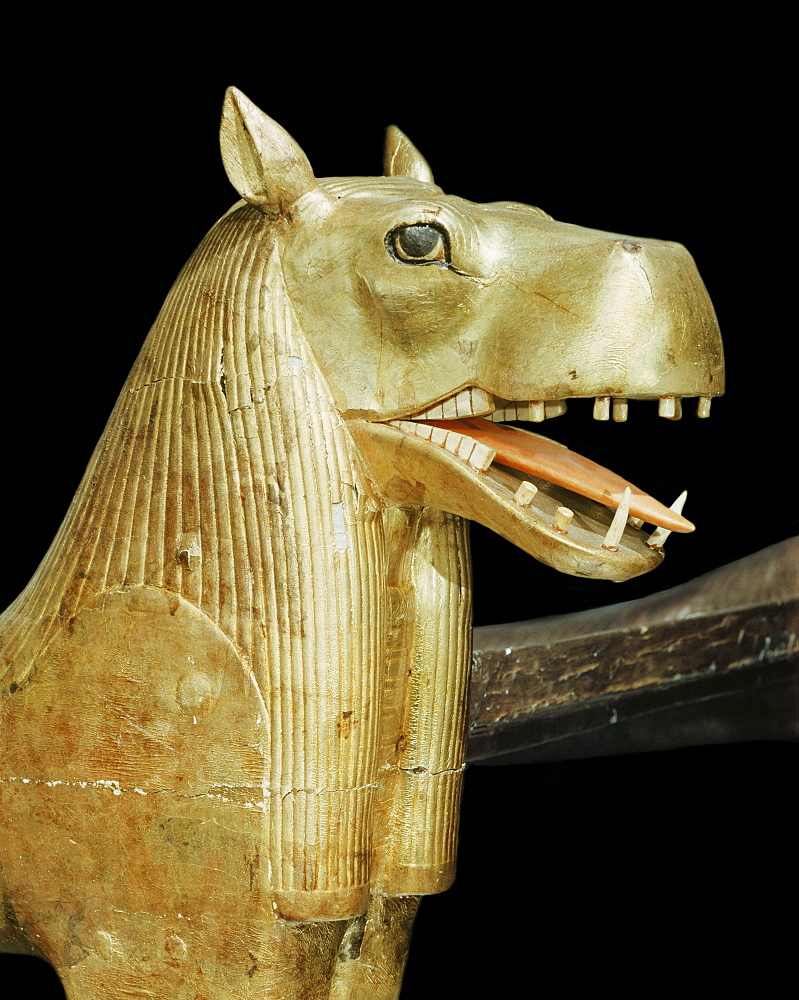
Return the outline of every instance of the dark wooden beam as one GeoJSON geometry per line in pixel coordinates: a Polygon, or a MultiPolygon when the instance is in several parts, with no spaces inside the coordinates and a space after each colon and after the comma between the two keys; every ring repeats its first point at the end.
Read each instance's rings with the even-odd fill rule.
{"type": "Polygon", "coordinates": [[[597,756],[758,739],[796,740],[799,734],[799,541],[795,537],[659,594],[585,612],[475,629],[474,671],[472,676],[468,755],[471,762],[516,763],[597,756]]]}

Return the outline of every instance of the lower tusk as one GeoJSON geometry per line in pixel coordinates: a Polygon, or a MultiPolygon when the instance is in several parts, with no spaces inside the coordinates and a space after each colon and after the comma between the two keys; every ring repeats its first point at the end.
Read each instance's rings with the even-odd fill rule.
{"type": "MultiPolygon", "coordinates": [[[[671,533],[671,530],[657,527],[647,541],[647,545],[652,548],[662,549],[665,542],[671,533]]],[[[682,513],[687,496],[687,491],[683,491],[670,507],[671,510],[681,515],[682,513]]]]}
{"type": "Polygon", "coordinates": [[[628,517],[631,495],[631,489],[627,487],[620,502],[610,526],[601,547],[613,551],[617,550],[618,544],[622,536],[628,517]]]}

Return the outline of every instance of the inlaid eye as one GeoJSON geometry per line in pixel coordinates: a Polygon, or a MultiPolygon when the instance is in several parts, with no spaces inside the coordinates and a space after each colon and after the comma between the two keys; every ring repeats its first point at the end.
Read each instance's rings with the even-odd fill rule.
{"type": "Polygon", "coordinates": [[[449,246],[446,234],[441,228],[432,224],[414,224],[397,227],[389,233],[386,240],[388,248],[397,259],[405,263],[419,264],[440,263],[449,264],[449,246]]]}

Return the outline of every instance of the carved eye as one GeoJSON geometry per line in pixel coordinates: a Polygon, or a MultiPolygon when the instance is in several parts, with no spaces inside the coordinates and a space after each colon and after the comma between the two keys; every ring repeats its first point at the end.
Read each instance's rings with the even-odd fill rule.
{"type": "Polygon", "coordinates": [[[388,234],[386,241],[389,250],[395,258],[404,263],[421,264],[438,263],[449,264],[449,245],[446,233],[434,224],[416,224],[397,227],[388,234]]]}

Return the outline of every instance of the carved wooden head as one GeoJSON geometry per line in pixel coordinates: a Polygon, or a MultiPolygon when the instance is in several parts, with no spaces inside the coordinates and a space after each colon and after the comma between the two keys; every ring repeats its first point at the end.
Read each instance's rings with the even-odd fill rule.
{"type": "Polygon", "coordinates": [[[679,417],[681,397],[698,397],[701,417],[724,387],[722,346],[713,307],[691,257],[680,244],[600,232],[554,221],[539,208],[507,202],[479,205],[441,192],[424,158],[398,129],[388,130],[384,177],[316,179],[302,150],[284,131],[233,88],[226,99],[220,140],[228,175],[242,196],[273,222],[286,293],[342,416],[347,420],[381,489],[394,500],[437,507],[480,521],[543,561],[572,574],[621,580],[649,570],[660,561],[659,547],[622,529],[628,514],[666,530],[692,531],[691,523],[631,486],[628,510],[624,481],[560,447],[495,424],[516,419],[538,422],[563,412],[570,397],[594,397],[599,418],[625,419],[629,399],[658,399],[663,416],[679,417]],[[622,512],[610,537],[605,513],[590,500],[622,512]],[[528,503],[530,490],[523,482],[536,486],[537,500],[528,503]]]}

